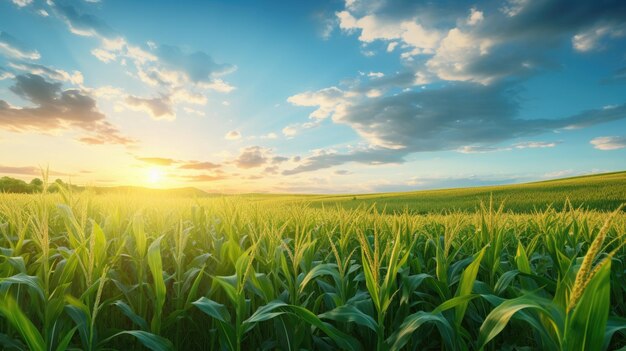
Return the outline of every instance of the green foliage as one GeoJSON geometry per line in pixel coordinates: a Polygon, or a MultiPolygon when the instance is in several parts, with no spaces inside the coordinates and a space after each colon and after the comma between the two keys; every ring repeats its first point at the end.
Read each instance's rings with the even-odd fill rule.
{"type": "Polygon", "coordinates": [[[614,350],[626,346],[626,215],[620,211],[612,214],[564,205],[565,210],[546,209],[525,214],[509,212],[490,203],[474,211],[416,215],[413,210],[384,212],[374,205],[366,208],[321,208],[286,197],[173,198],[119,195],[99,195],[66,189],[57,194],[0,194],[0,349],[15,350],[132,350],[301,350],[305,349],[388,350],[504,350],[527,349],[560,350],[614,350]]]}

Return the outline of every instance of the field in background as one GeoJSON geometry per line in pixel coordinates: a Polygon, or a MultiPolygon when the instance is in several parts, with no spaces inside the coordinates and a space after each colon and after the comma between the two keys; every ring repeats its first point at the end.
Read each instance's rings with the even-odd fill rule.
{"type": "Polygon", "coordinates": [[[626,201],[626,171],[576,177],[521,184],[452,189],[432,190],[409,192],[343,195],[249,195],[251,199],[262,200],[304,201],[315,207],[339,207],[351,209],[376,205],[379,210],[385,209],[390,212],[400,212],[407,210],[412,213],[424,213],[459,210],[473,212],[479,208],[481,202],[488,202],[492,196],[495,202],[504,204],[504,208],[518,213],[530,213],[537,210],[544,210],[551,207],[561,211],[568,199],[574,207],[607,211],[613,210],[626,201]]]}
{"type": "Polygon", "coordinates": [[[576,209],[581,202],[598,209],[613,209],[625,196],[625,173],[513,186],[393,194],[338,197],[249,195],[208,198],[160,195],[98,194],[88,191],[30,195],[0,194],[0,348],[10,350],[118,349],[185,350],[263,350],[338,349],[361,350],[512,350],[516,349],[571,350],[618,349],[626,345],[626,217],[625,213],[576,209]],[[507,207],[524,212],[547,201],[563,207],[566,194],[575,206],[561,211],[549,209],[532,213],[513,213],[488,202],[479,207],[480,199],[489,201],[490,193],[496,201],[506,198],[507,207]],[[369,206],[384,199],[386,213],[369,206]],[[451,212],[454,207],[472,212],[451,212]],[[408,212],[443,212],[419,215],[408,212]],[[409,205],[409,211],[396,211],[409,205]]]}

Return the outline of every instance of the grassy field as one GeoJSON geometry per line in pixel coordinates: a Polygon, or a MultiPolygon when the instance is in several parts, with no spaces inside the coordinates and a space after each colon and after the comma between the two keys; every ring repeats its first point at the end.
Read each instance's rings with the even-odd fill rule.
{"type": "Polygon", "coordinates": [[[597,211],[615,208],[624,198],[624,172],[615,174],[506,187],[470,189],[348,197],[231,196],[216,198],[202,198],[61,192],[57,194],[0,194],[0,348],[7,350],[125,350],[146,348],[153,350],[264,350],[340,349],[357,350],[615,350],[626,346],[626,215],[621,211],[597,211]],[[515,213],[490,203],[477,208],[479,200],[492,194],[495,200],[507,199],[507,208],[543,208],[542,198],[563,207],[566,193],[574,205],[561,210],[547,209],[529,213],[515,213]],[[365,207],[382,200],[395,210],[408,206],[408,212],[378,211],[375,206],[365,207]],[[473,211],[419,214],[415,213],[455,208],[473,211]],[[576,208],[583,203],[596,209],[576,208]]]}
{"type": "Polygon", "coordinates": [[[529,183],[509,185],[407,192],[352,195],[259,195],[249,197],[260,201],[281,199],[285,201],[306,202],[315,207],[339,207],[351,209],[376,205],[379,210],[384,209],[391,212],[402,212],[406,210],[412,213],[425,213],[457,210],[475,212],[480,206],[480,202],[488,202],[492,196],[495,202],[504,204],[505,209],[520,213],[531,213],[537,210],[544,210],[551,207],[561,211],[568,199],[574,207],[610,211],[626,202],[626,172],[616,172],[529,183]]]}

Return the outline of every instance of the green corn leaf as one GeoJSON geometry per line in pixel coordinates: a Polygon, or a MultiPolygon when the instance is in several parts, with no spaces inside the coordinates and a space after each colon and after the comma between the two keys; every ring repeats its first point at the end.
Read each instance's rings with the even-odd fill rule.
{"type": "Polygon", "coordinates": [[[144,318],[136,314],[128,304],[121,300],[116,301],[111,304],[121,309],[119,310],[130,319],[143,330],[146,331],[148,330],[148,325],[144,318]]]}
{"type": "Polygon", "coordinates": [[[160,333],[161,317],[166,295],[166,287],[163,278],[162,260],[161,258],[160,243],[163,237],[162,235],[150,245],[147,255],[148,265],[152,274],[155,296],[156,299],[154,309],[155,314],[154,315],[151,324],[151,331],[157,334],[160,333]]]}
{"type": "Polygon", "coordinates": [[[90,342],[91,338],[91,333],[90,329],[91,321],[89,308],[86,306],[79,300],[69,295],[64,298],[67,304],[65,307],[67,313],[74,322],[79,332],[80,337],[84,348],[91,349],[92,346],[90,342]]]}
{"type": "Polygon", "coordinates": [[[5,334],[1,333],[0,334],[0,346],[4,346],[3,347],[2,349],[11,350],[26,350],[27,348],[20,340],[16,339],[14,339],[5,334]]]}
{"type": "Polygon", "coordinates": [[[132,231],[135,242],[135,246],[136,252],[139,258],[143,258],[145,256],[146,252],[147,243],[147,239],[146,235],[144,231],[144,221],[143,216],[139,215],[135,215],[133,219],[132,226],[132,231]]]}
{"type": "MultiPolygon", "coordinates": [[[[477,276],[481,261],[485,252],[486,248],[483,248],[475,257],[473,261],[465,270],[462,274],[459,285],[456,292],[456,297],[460,297],[468,295],[472,293],[473,286],[477,276]]],[[[455,312],[455,321],[457,326],[460,325],[467,309],[468,301],[466,301],[461,303],[456,307],[455,312]]]]}
{"type": "Polygon", "coordinates": [[[376,321],[370,316],[364,313],[356,307],[352,305],[342,305],[332,310],[319,315],[320,318],[334,320],[338,322],[351,322],[368,328],[375,332],[379,331],[376,321]]]}
{"type": "Polygon", "coordinates": [[[55,350],[58,351],[65,351],[70,343],[78,327],[74,327],[68,332],[65,335],[60,341],[57,346],[55,350]]]}
{"type": "Polygon", "coordinates": [[[622,332],[626,331],[626,318],[622,318],[613,316],[609,318],[605,332],[604,345],[603,349],[608,349],[610,343],[614,333],[618,332],[622,332]]]}
{"type": "MultiPolygon", "coordinates": [[[[398,329],[387,339],[387,343],[391,345],[389,350],[399,350],[408,343],[416,330],[426,323],[435,323],[440,333],[441,337],[444,342],[449,343],[454,339],[454,332],[447,319],[444,318],[441,314],[422,311],[419,311],[406,317],[398,329]]],[[[453,345],[449,345],[450,349],[453,345]]]]}
{"type": "Polygon", "coordinates": [[[5,296],[0,301],[0,312],[17,331],[26,343],[30,350],[45,350],[45,343],[42,336],[34,325],[22,311],[15,300],[10,296],[5,296]]]}
{"type": "Polygon", "coordinates": [[[230,315],[226,307],[222,304],[216,302],[205,297],[201,297],[201,298],[192,303],[197,307],[203,312],[213,318],[226,323],[230,322],[230,315]]]}
{"type": "Polygon", "coordinates": [[[325,275],[329,275],[334,277],[338,279],[338,272],[336,264],[327,263],[323,263],[316,266],[311,269],[304,277],[300,283],[299,292],[302,293],[310,281],[318,277],[325,275]]]}
{"type": "Polygon", "coordinates": [[[519,271],[527,274],[531,274],[531,269],[529,261],[526,252],[522,243],[518,241],[517,253],[516,251],[515,261],[517,265],[517,267],[519,271]]]}
{"type": "Polygon", "coordinates": [[[351,336],[340,331],[331,325],[323,322],[321,319],[310,311],[300,306],[290,305],[278,300],[259,308],[263,312],[254,314],[249,319],[244,322],[245,327],[248,331],[251,324],[275,318],[285,313],[292,314],[313,327],[319,329],[332,339],[340,348],[348,350],[360,350],[361,346],[357,340],[351,336]]]}
{"type": "Polygon", "coordinates": [[[30,276],[23,273],[18,273],[18,274],[5,278],[0,278],[0,290],[5,290],[12,285],[26,285],[35,292],[40,297],[41,301],[45,300],[44,296],[44,292],[39,278],[35,276],[30,276]]]}
{"type": "Polygon", "coordinates": [[[485,345],[502,331],[506,326],[511,318],[517,313],[525,309],[534,309],[550,314],[539,302],[535,295],[524,295],[510,300],[504,301],[490,312],[481,326],[478,343],[479,349],[482,349],[485,345]]]}
{"type": "Polygon", "coordinates": [[[610,301],[610,282],[611,260],[605,259],[597,273],[593,276],[585,288],[583,293],[580,299],[574,308],[567,317],[565,334],[564,338],[566,342],[565,350],[590,350],[604,344],[606,328],[609,315],[610,301]]]}
{"type": "Polygon", "coordinates": [[[149,349],[153,351],[170,351],[174,350],[173,344],[169,340],[162,337],[145,331],[137,330],[132,330],[128,331],[124,331],[117,333],[101,342],[101,346],[107,343],[111,340],[122,335],[131,335],[135,337],[144,346],[149,349]]]}

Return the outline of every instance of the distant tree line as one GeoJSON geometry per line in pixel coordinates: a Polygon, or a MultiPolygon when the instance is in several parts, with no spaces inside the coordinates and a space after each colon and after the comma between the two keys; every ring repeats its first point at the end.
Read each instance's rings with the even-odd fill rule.
{"type": "MultiPolygon", "coordinates": [[[[42,192],[44,187],[44,183],[42,179],[38,178],[34,178],[28,183],[23,180],[18,179],[6,176],[0,178],[0,193],[38,193],[42,192]]],[[[71,186],[60,179],[56,179],[53,183],[48,184],[47,192],[58,192],[61,187],[66,188],[71,186]]]]}

